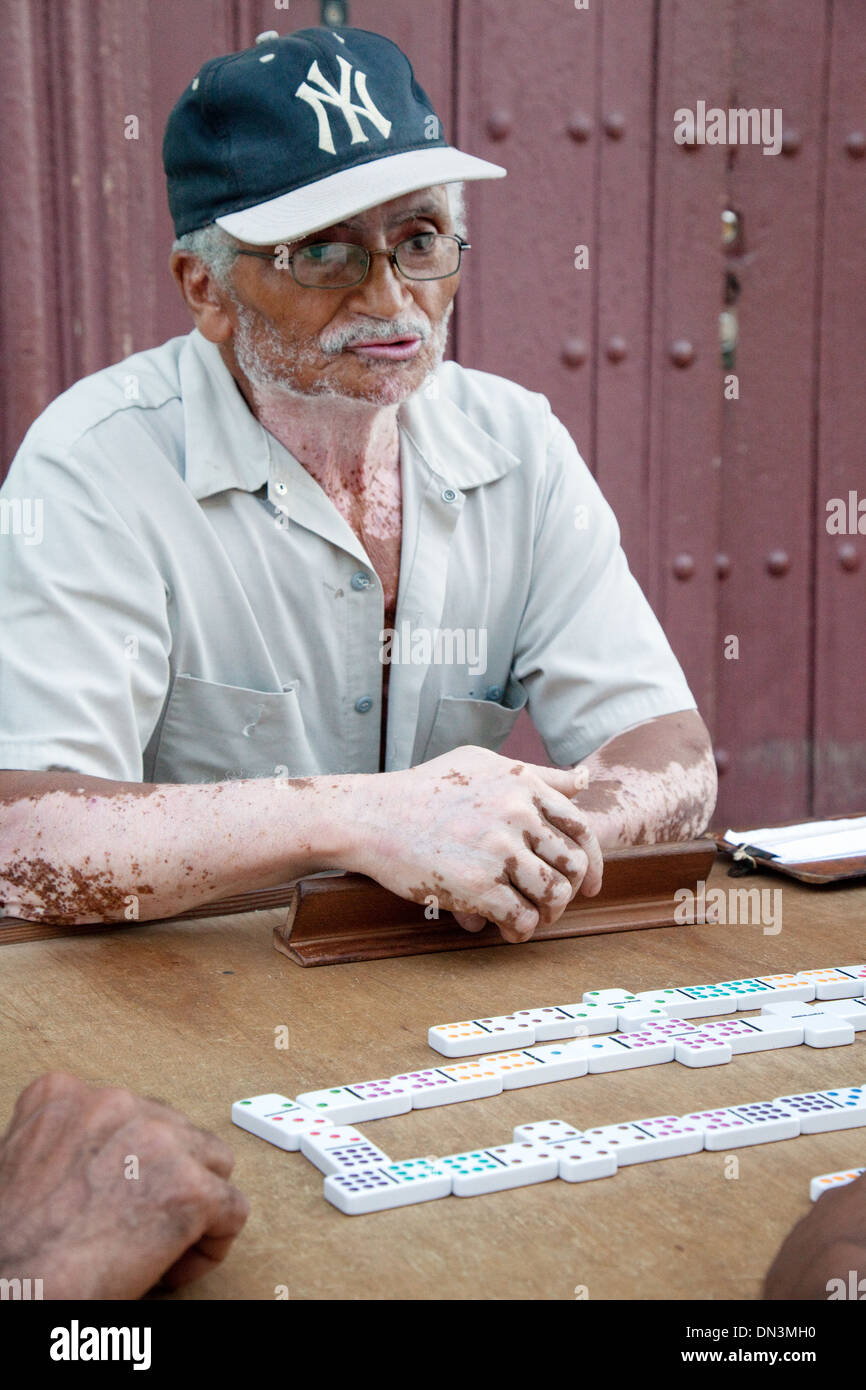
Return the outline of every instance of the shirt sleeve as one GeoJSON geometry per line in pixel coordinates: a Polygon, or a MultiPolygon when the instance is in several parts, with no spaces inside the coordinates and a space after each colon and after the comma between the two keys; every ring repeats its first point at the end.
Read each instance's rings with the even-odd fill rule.
{"type": "Polygon", "coordinates": [[[564,426],[548,409],[547,469],[537,519],[530,593],[518,631],[512,675],[527,689],[529,711],[550,756],[559,765],[570,765],[584,758],[612,736],[648,719],[697,706],[686,679],[661,627],[626,561],[617,520],[564,426]]]}
{"type": "Polygon", "coordinates": [[[68,770],[116,780],[142,781],[142,753],[160,716],[168,684],[171,640],[165,583],[153,561],[98,483],[100,471],[98,448],[73,454],[56,445],[24,442],[0,494],[5,523],[0,538],[0,592],[4,613],[4,636],[0,649],[0,767],[40,771],[68,770]]]}

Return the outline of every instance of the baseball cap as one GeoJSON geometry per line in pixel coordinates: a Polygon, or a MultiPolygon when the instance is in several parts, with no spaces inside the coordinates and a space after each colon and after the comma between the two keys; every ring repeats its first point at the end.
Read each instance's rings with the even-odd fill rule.
{"type": "Polygon", "coordinates": [[[304,28],[281,38],[274,30],[260,35],[253,47],[206,62],[169,114],[162,148],[169,202],[177,236],[214,222],[239,239],[259,246],[297,239],[414,190],[450,182],[503,177],[506,169],[450,147],[428,96],[416,80],[410,62],[398,46],[384,36],[366,30],[346,28],[304,28]]]}

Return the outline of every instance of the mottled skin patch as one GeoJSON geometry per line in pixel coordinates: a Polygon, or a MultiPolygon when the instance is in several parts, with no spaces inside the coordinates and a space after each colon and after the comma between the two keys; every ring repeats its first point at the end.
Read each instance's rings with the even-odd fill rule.
{"type": "Polygon", "coordinates": [[[697,711],[682,711],[645,722],[612,739],[579,765],[589,776],[588,786],[572,798],[595,832],[603,848],[684,841],[700,835],[708,825],[715,805],[717,778],[709,735],[697,711]]]}

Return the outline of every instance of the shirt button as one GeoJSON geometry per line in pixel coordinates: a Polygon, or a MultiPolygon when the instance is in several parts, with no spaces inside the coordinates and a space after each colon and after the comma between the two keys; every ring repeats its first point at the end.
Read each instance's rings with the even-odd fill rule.
{"type": "Polygon", "coordinates": [[[368,588],[372,582],[369,575],[362,571],[354,573],[351,579],[351,585],[354,590],[364,590],[368,588]]]}
{"type": "Polygon", "coordinates": [[[367,713],[372,708],[373,702],[372,698],[367,696],[357,698],[354,706],[355,710],[360,713],[367,713]]]}
{"type": "Polygon", "coordinates": [[[278,481],[275,485],[275,490],[278,494],[282,495],[287,492],[287,484],[283,481],[278,481]]]}
{"type": "Polygon", "coordinates": [[[457,494],[455,490],[451,488],[446,488],[441,492],[441,497],[443,501],[450,503],[456,500],[457,494]]]}
{"type": "Polygon", "coordinates": [[[502,688],[498,686],[489,686],[485,693],[485,699],[493,701],[499,701],[503,694],[502,688]]]}

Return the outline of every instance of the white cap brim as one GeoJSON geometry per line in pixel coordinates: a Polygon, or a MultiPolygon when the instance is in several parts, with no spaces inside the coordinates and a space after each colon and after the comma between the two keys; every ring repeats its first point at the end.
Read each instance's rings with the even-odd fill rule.
{"type": "Polygon", "coordinates": [[[419,189],[455,182],[502,178],[507,172],[505,168],[449,147],[438,146],[427,150],[416,150],[383,157],[339,172],[247,209],[215,218],[216,224],[238,239],[257,246],[298,239],[375,206],[419,189]]]}

